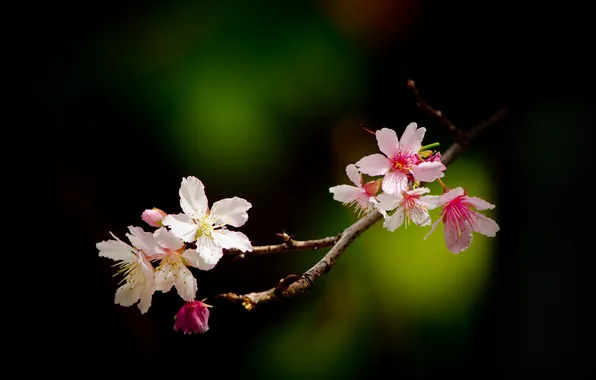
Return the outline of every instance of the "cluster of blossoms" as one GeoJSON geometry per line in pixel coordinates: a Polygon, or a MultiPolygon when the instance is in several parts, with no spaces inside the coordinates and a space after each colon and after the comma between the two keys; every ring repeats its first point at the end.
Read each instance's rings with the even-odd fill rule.
{"type": "Polygon", "coordinates": [[[247,200],[236,197],[224,199],[216,202],[209,209],[203,183],[195,177],[183,178],[179,193],[182,214],[168,214],[157,208],[146,210],[142,213],[142,220],[156,229],[152,232],[144,231],[141,227],[129,226],[126,236],[131,244],[126,243],[112,234],[114,239],[100,242],[96,246],[99,251],[99,255],[116,261],[120,273],[124,276],[123,283],[116,291],[115,303],[124,306],[130,306],[137,303],[141,313],[145,313],[151,305],[152,296],[155,291],[167,292],[174,286],[180,296],[186,303],[176,315],[174,330],[186,333],[200,333],[208,331],[209,305],[195,299],[197,288],[197,281],[189,267],[193,267],[202,270],[210,270],[215,266],[223,255],[223,249],[237,249],[243,252],[252,251],[252,245],[247,236],[240,232],[229,230],[227,226],[240,227],[249,219],[247,212],[252,206],[247,200]]]}
{"type": "Polygon", "coordinates": [[[495,221],[473,210],[480,211],[495,208],[493,205],[477,197],[471,197],[460,187],[448,189],[441,180],[446,169],[439,152],[434,153],[427,149],[435,144],[423,147],[422,142],[426,129],[417,127],[417,123],[410,123],[399,140],[394,130],[385,128],[378,130],[374,133],[376,137],[379,149],[383,154],[374,154],[364,157],[357,162],[346,167],[347,176],[355,185],[340,185],[329,188],[335,200],[351,206],[355,206],[359,213],[367,213],[376,209],[384,216],[383,226],[390,231],[394,231],[402,225],[407,225],[411,222],[419,226],[431,225],[429,210],[442,207],[441,218],[435,221],[425,239],[432,233],[440,222],[444,222],[444,237],[447,248],[454,253],[459,253],[469,248],[472,240],[472,233],[476,232],[493,238],[500,228],[495,221]],[[440,181],[444,189],[443,195],[426,195],[431,191],[426,187],[422,187],[421,183],[428,183],[435,180],[440,181]],[[361,174],[381,177],[365,183],[361,174]]]}
{"type": "MultiPolygon", "coordinates": [[[[114,239],[96,243],[100,256],[116,261],[119,274],[123,275],[122,285],[116,290],[115,303],[124,306],[138,305],[141,313],[146,313],[151,305],[152,297],[156,291],[167,292],[174,287],[185,303],[176,315],[174,330],[186,333],[202,333],[208,331],[209,305],[196,299],[197,281],[189,267],[204,270],[211,270],[222,257],[226,248],[246,252],[254,250],[247,236],[227,227],[242,227],[246,222],[251,204],[244,199],[236,197],[216,201],[209,209],[204,184],[198,179],[191,176],[183,179],[179,192],[182,214],[168,214],[157,208],[145,210],[140,217],[155,230],[148,232],[139,227],[129,226],[127,236],[129,244],[112,235],[114,239]]],[[[441,180],[446,169],[439,153],[428,149],[436,145],[421,146],[426,130],[411,122],[399,140],[393,130],[384,128],[374,132],[381,154],[368,155],[345,169],[353,185],[340,185],[329,188],[335,200],[355,206],[360,214],[378,210],[384,218],[383,226],[391,232],[411,222],[419,226],[431,225],[429,210],[442,207],[441,218],[434,222],[428,236],[443,220],[445,241],[449,250],[454,253],[466,250],[471,244],[473,231],[493,237],[499,229],[497,223],[474,210],[493,209],[493,205],[479,198],[468,196],[462,188],[448,189],[441,180]],[[422,185],[437,180],[444,186],[443,195],[428,195],[430,190],[422,185]],[[367,182],[363,182],[363,174],[377,178],[367,182]]]]}

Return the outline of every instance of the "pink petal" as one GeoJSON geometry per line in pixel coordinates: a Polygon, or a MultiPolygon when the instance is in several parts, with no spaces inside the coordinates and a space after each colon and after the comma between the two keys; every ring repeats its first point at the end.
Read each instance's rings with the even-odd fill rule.
{"type": "Polygon", "coordinates": [[[418,153],[421,147],[421,143],[424,137],[426,129],[424,128],[417,128],[417,124],[413,122],[408,125],[405,130],[400,140],[401,151],[403,152],[407,151],[411,153],[418,153]]]}
{"type": "Polygon", "coordinates": [[[438,161],[433,162],[422,162],[411,169],[415,179],[419,181],[426,182],[431,182],[438,178],[444,177],[444,173],[443,173],[446,168],[444,164],[438,161]]]}
{"type": "Polygon", "coordinates": [[[439,204],[443,204],[447,203],[451,201],[459,196],[464,195],[465,191],[461,187],[457,187],[457,188],[452,189],[445,193],[441,195],[439,200],[439,204]]]}
{"type": "Polygon", "coordinates": [[[472,227],[474,231],[489,237],[494,237],[500,229],[497,223],[493,220],[479,213],[471,212],[472,223],[472,227]]]}
{"type": "Polygon", "coordinates": [[[424,196],[422,196],[419,200],[421,204],[427,208],[428,210],[432,210],[439,206],[440,196],[428,195],[424,196]]]}
{"type": "Polygon", "coordinates": [[[475,209],[480,211],[488,209],[492,209],[496,206],[480,198],[476,197],[464,197],[464,202],[475,208],[475,209]]]}
{"type": "Polygon", "coordinates": [[[333,199],[340,202],[345,203],[353,201],[358,195],[364,193],[363,189],[354,186],[348,185],[340,185],[329,188],[329,190],[333,195],[333,199]]]}
{"type": "Polygon", "coordinates": [[[154,232],[154,236],[155,240],[161,247],[166,248],[172,250],[177,250],[182,247],[184,243],[181,238],[177,237],[170,231],[163,227],[154,232]]]}
{"type": "Polygon", "coordinates": [[[391,164],[388,159],[384,156],[380,154],[374,154],[361,158],[356,164],[360,171],[362,173],[373,176],[385,174],[390,168],[391,164]]]}
{"type": "Polygon", "coordinates": [[[346,172],[349,178],[357,187],[361,187],[362,185],[362,177],[356,166],[353,164],[351,164],[346,167],[346,172]]]}
{"type": "Polygon", "coordinates": [[[390,194],[386,193],[382,193],[377,196],[378,203],[376,206],[377,208],[385,211],[389,211],[397,208],[402,199],[401,194],[395,195],[390,194]]]}
{"type": "Polygon", "coordinates": [[[399,149],[398,140],[397,136],[394,130],[386,128],[382,128],[384,129],[379,130],[375,133],[378,145],[380,151],[388,157],[392,157],[395,151],[399,149]]]}
{"type": "Polygon", "coordinates": [[[469,248],[471,244],[472,238],[472,234],[473,230],[471,226],[467,223],[463,222],[459,224],[459,231],[455,224],[447,222],[444,226],[444,238],[448,249],[453,253],[459,253],[469,248]]]}
{"type": "Polygon", "coordinates": [[[406,175],[401,172],[389,172],[384,176],[382,184],[382,189],[385,193],[394,194],[400,194],[402,191],[407,189],[408,180],[406,175]]]}

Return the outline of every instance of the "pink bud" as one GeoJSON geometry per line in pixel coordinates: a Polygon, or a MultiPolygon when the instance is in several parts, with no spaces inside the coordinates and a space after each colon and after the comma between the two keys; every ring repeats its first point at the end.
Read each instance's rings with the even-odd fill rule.
{"type": "Polygon", "coordinates": [[[149,224],[150,226],[157,227],[161,227],[161,222],[166,215],[167,214],[163,211],[157,208],[152,208],[154,209],[149,209],[145,210],[142,214],[142,220],[149,224]]]}
{"type": "Polygon", "coordinates": [[[208,321],[210,313],[208,307],[210,306],[198,301],[194,301],[190,302],[187,302],[178,312],[175,318],[174,331],[180,331],[185,334],[204,333],[209,330],[208,321]]]}

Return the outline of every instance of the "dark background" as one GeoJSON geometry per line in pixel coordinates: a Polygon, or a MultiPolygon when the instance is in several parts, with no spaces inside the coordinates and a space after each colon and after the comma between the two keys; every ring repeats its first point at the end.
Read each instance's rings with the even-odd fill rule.
{"type": "MultiPolygon", "coordinates": [[[[31,83],[35,109],[47,131],[47,163],[54,224],[70,231],[63,276],[43,287],[56,319],[51,328],[57,348],[46,353],[56,368],[67,369],[74,363],[92,368],[131,366],[195,370],[257,378],[356,378],[386,374],[401,378],[549,376],[583,379],[594,373],[593,250],[591,244],[590,133],[595,121],[592,95],[591,24],[584,9],[564,3],[389,1],[311,2],[212,2],[197,5],[181,2],[55,4],[37,9],[28,33],[33,37],[31,83]],[[318,310],[301,341],[278,339],[284,360],[273,360],[259,339],[273,329],[292,329],[282,322],[313,308],[316,300],[338,298],[350,305],[351,299],[342,287],[359,286],[357,272],[341,268],[341,263],[306,295],[246,312],[241,307],[215,301],[208,334],[187,337],[172,332],[173,316],[182,303],[174,293],[156,294],[148,314],[112,304],[118,279],[112,277],[111,262],[98,257],[95,243],[109,238],[109,230],[122,238],[129,224],[140,225],[140,213],[151,206],[178,213],[178,187],[182,176],[195,175],[206,183],[209,202],[236,195],[252,201],[249,222],[242,229],[256,245],[278,243],[275,233],[286,231],[304,239],[333,235],[355,220],[331,200],[326,188],[344,182],[343,167],[377,148],[359,126],[394,128],[399,134],[411,120],[427,127],[429,139],[447,147],[452,138],[437,122],[416,108],[411,92],[405,87],[405,75],[414,80],[425,99],[465,130],[507,104],[511,110],[506,119],[483,134],[467,154],[469,165],[481,165],[488,174],[501,230],[491,242],[492,257],[481,292],[462,318],[400,321],[399,339],[392,341],[392,319],[375,316],[375,302],[364,317],[366,328],[349,326],[348,353],[338,354],[334,345],[328,347],[330,359],[325,365],[326,350],[313,348],[336,335],[325,333],[355,308],[318,310]],[[186,84],[184,76],[168,79],[179,61],[206,62],[212,57],[252,68],[254,89],[266,80],[273,92],[258,105],[274,114],[272,127],[248,136],[241,152],[229,159],[217,153],[226,139],[212,139],[216,126],[193,124],[197,148],[189,149],[183,135],[190,129],[175,130],[176,92],[186,84]],[[270,81],[268,61],[301,48],[299,35],[320,32],[332,41],[296,64],[278,64],[278,80],[270,81]],[[309,351],[320,352],[322,365],[309,367],[309,351]],[[283,107],[273,105],[277,93],[293,95],[283,107]],[[320,213],[339,214],[335,223],[322,223],[320,213]],[[325,48],[333,51],[328,65],[319,63],[327,57],[325,48]],[[338,63],[351,56],[355,61],[347,66],[338,63]]],[[[199,273],[199,298],[231,290],[239,293],[269,289],[281,276],[306,270],[320,256],[295,254],[233,262],[225,257],[214,271],[199,273]]],[[[234,91],[234,81],[215,68],[214,90],[219,80],[234,91]]],[[[229,113],[239,112],[230,99],[229,113]]]]}

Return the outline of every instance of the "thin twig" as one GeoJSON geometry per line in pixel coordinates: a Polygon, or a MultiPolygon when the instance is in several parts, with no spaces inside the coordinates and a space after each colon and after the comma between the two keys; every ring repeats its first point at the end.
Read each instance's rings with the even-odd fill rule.
{"type": "MultiPolygon", "coordinates": [[[[339,235],[332,249],[318,262],[311,268],[299,277],[294,274],[281,280],[279,285],[263,292],[256,292],[240,295],[233,293],[218,294],[215,298],[240,303],[249,311],[258,305],[286,298],[290,298],[303,293],[313,287],[318,278],[329,271],[347,248],[356,238],[382,218],[382,216],[376,209],[347,228],[339,235]]],[[[441,155],[441,161],[447,166],[463,153],[469,143],[469,139],[476,137],[485,128],[498,122],[506,115],[508,109],[502,108],[490,118],[470,130],[467,134],[465,142],[456,141],[441,155]]],[[[306,245],[310,242],[300,242],[306,245]]]]}
{"type": "Polygon", "coordinates": [[[241,252],[240,250],[232,249],[226,250],[226,254],[231,255],[239,255],[243,256],[254,255],[259,255],[291,251],[308,250],[316,250],[334,245],[339,240],[341,235],[329,237],[320,239],[303,241],[298,241],[291,239],[286,240],[284,243],[275,245],[259,246],[254,246],[252,251],[246,252],[241,252]]]}
{"type": "Polygon", "coordinates": [[[464,131],[456,127],[441,111],[434,108],[427,103],[421,96],[413,80],[407,78],[407,87],[411,89],[416,98],[417,102],[417,106],[423,110],[439,120],[450,132],[454,134],[454,140],[464,145],[468,145],[468,137],[464,131]]]}

